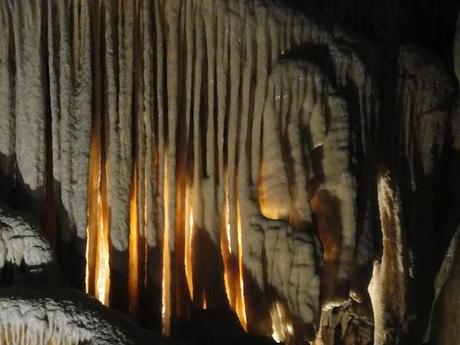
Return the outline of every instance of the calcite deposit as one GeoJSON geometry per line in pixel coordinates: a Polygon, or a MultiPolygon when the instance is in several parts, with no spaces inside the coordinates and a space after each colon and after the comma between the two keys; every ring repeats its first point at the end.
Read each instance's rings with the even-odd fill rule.
{"type": "Polygon", "coordinates": [[[385,5],[355,0],[356,10],[344,1],[300,1],[296,4],[271,0],[12,0],[0,2],[0,200],[16,210],[0,206],[0,268],[9,290],[0,293],[0,339],[16,345],[22,338],[39,339],[44,345],[57,335],[67,344],[134,344],[143,331],[135,327],[132,337],[122,333],[128,328],[103,315],[113,315],[88,296],[66,297],[71,289],[80,289],[106,306],[133,317],[146,328],[194,344],[189,331],[199,314],[236,315],[240,329],[267,342],[325,345],[344,344],[450,344],[456,325],[447,321],[455,314],[457,243],[459,192],[458,98],[455,71],[458,75],[460,38],[452,18],[460,7],[443,0],[435,5],[445,16],[445,26],[421,25],[418,19],[427,17],[429,0],[411,6],[393,1],[385,5]],[[3,316],[10,309],[30,308],[31,318],[20,316],[14,325],[3,316]],[[18,283],[31,284],[38,281],[54,288],[25,295],[18,283]],[[65,318],[55,325],[49,315],[62,312],[65,318]],[[107,329],[101,339],[96,328],[107,329]],[[7,265],[15,266],[12,278],[7,265]]]}
{"type": "Polygon", "coordinates": [[[39,269],[43,267],[52,265],[53,261],[53,251],[47,240],[43,237],[42,230],[37,224],[34,224],[34,219],[29,219],[25,216],[13,211],[0,204],[0,234],[1,238],[0,245],[0,268],[2,268],[8,263],[20,266],[23,262],[27,267],[39,269]]]}
{"type": "Polygon", "coordinates": [[[16,344],[20,345],[35,344],[39,345],[56,344],[75,345],[84,344],[101,345],[130,344],[168,344],[169,342],[145,331],[121,315],[111,313],[107,310],[94,299],[77,292],[57,290],[42,286],[32,286],[33,289],[17,287],[13,289],[0,289],[0,318],[2,325],[0,332],[0,339],[3,344],[16,344]]]}

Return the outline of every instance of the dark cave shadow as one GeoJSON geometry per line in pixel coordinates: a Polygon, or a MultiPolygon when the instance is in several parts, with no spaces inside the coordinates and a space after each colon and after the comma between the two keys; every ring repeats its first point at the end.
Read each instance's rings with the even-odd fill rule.
{"type": "MultiPolygon", "coordinates": [[[[220,247],[215,244],[206,230],[202,228],[196,228],[193,247],[193,252],[198,253],[193,259],[195,302],[189,300],[188,311],[184,317],[178,319],[175,323],[176,336],[192,345],[215,345],[219,344],[226,345],[244,345],[248,344],[261,345],[272,345],[277,343],[271,337],[251,334],[244,331],[236,314],[230,307],[225,292],[223,260],[220,247]],[[199,297],[202,291],[206,292],[208,303],[207,309],[201,308],[202,301],[199,297]]],[[[270,305],[270,298],[275,298],[269,290],[264,292],[260,289],[248,270],[244,267],[244,282],[247,320],[251,320],[248,326],[250,332],[260,332],[259,324],[270,319],[269,309],[270,305]]],[[[267,332],[267,326],[272,326],[266,324],[261,327],[267,332]]],[[[236,258],[229,259],[236,260],[236,258]]]]}
{"type": "MultiPolygon", "coordinates": [[[[59,197],[53,194],[55,190],[60,190],[60,183],[53,178],[51,184],[47,174],[45,186],[37,190],[33,190],[25,184],[17,165],[15,156],[8,157],[0,152],[0,167],[8,167],[9,171],[0,170],[0,199],[13,209],[27,213],[27,217],[34,223],[38,223],[43,231],[41,235],[48,240],[51,246],[54,250],[58,265],[62,274],[72,286],[80,290],[84,290],[85,278],[85,248],[86,244],[85,240],[79,239],[76,235],[75,229],[70,229],[70,217],[64,207],[59,197]],[[70,238],[63,238],[63,232],[58,230],[64,228],[71,233],[70,238]]],[[[20,272],[22,268],[16,267],[11,269],[16,272],[20,272]]],[[[49,277],[50,281],[54,281],[54,277],[49,277]]]]}

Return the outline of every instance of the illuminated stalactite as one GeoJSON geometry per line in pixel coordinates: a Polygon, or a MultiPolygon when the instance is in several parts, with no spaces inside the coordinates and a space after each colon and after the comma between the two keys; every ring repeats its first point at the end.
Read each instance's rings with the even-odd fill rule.
{"type": "Polygon", "coordinates": [[[109,300],[110,282],[109,251],[109,232],[107,211],[102,190],[99,190],[92,194],[91,199],[96,199],[89,202],[89,219],[87,239],[87,255],[86,259],[87,263],[86,272],[86,291],[96,297],[103,304],[108,305],[109,300]]]}
{"type": "Polygon", "coordinates": [[[162,304],[161,312],[162,322],[162,331],[164,335],[169,335],[171,330],[171,308],[172,310],[171,301],[171,254],[169,245],[170,239],[170,230],[171,230],[169,222],[169,201],[170,193],[168,185],[168,163],[167,158],[169,154],[165,153],[164,172],[164,223],[163,234],[162,257],[162,294],[161,298],[162,304]]]}
{"type": "Polygon", "coordinates": [[[106,179],[107,169],[104,158],[104,149],[101,117],[97,116],[94,122],[93,134],[91,139],[90,152],[88,192],[88,221],[86,251],[86,275],[85,280],[86,292],[94,296],[103,304],[108,305],[109,301],[110,285],[109,246],[109,221],[107,203],[106,179]]]}
{"type": "Polygon", "coordinates": [[[222,213],[222,221],[220,237],[220,244],[224,270],[223,274],[226,293],[230,308],[235,309],[236,302],[235,301],[234,278],[235,280],[233,265],[232,251],[231,246],[231,235],[230,214],[230,210],[228,194],[228,174],[226,169],[224,169],[224,191],[223,189],[224,203],[222,213]]]}
{"type": "Polygon", "coordinates": [[[102,194],[98,199],[98,208],[99,218],[97,244],[96,269],[96,275],[95,277],[96,285],[95,289],[96,293],[95,297],[105,305],[109,306],[110,282],[109,248],[109,230],[107,208],[106,202],[104,197],[102,194]]]}
{"type": "Polygon", "coordinates": [[[129,310],[132,315],[137,315],[138,311],[139,287],[139,248],[140,244],[139,239],[139,232],[140,230],[138,222],[138,205],[137,190],[138,186],[137,181],[137,173],[136,164],[134,164],[134,168],[131,187],[130,206],[130,220],[129,243],[129,263],[128,280],[129,302],[129,310]]]}
{"type": "Polygon", "coordinates": [[[146,177],[144,177],[144,199],[143,208],[144,206],[143,215],[143,268],[142,266],[143,272],[143,288],[146,289],[148,282],[148,262],[149,248],[147,236],[148,228],[149,217],[148,212],[148,204],[147,197],[148,193],[147,188],[148,185],[146,177]]]}
{"type": "Polygon", "coordinates": [[[224,273],[223,271],[226,294],[230,307],[233,309],[235,305],[234,299],[235,297],[235,292],[233,288],[233,281],[234,277],[232,269],[232,261],[231,248],[229,239],[230,235],[230,226],[228,218],[229,217],[228,204],[228,200],[224,205],[222,226],[221,237],[221,253],[223,261],[223,265],[224,273]]]}
{"type": "Polygon", "coordinates": [[[189,186],[186,190],[186,197],[185,204],[186,202],[185,219],[185,230],[184,234],[185,240],[185,245],[184,249],[185,251],[184,262],[186,278],[189,291],[190,297],[193,302],[194,298],[193,275],[193,241],[194,229],[193,206],[193,196],[192,194],[193,188],[189,186]]]}
{"type": "Polygon", "coordinates": [[[244,277],[243,249],[242,232],[241,213],[239,199],[237,201],[237,224],[238,258],[238,285],[239,289],[237,295],[236,308],[236,312],[241,324],[246,331],[247,329],[247,324],[246,305],[245,300],[244,277]]]}
{"type": "Polygon", "coordinates": [[[238,200],[236,209],[237,213],[236,231],[238,248],[236,255],[232,254],[230,240],[231,229],[229,219],[229,211],[228,202],[224,206],[224,221],[221,239],[221,252],[224,265],[224,270],[223,275],[228,302],[230,307],[237,315],[241,325],[247,331],[247,320],[245,299],[244,292],[244,271],[243,256],[242,233],[242,228],[240,214],[240,207],[238,200]]]}

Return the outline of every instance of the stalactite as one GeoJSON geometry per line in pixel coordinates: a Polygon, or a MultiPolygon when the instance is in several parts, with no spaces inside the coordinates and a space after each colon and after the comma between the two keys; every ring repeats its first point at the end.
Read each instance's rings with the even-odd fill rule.
{"type": "Polygon", "coordinates": [[[239,202],[237,201],[237,232],[238,254],[238,292],[236,304],[236,311],[239,318],[242,326],[246,331],[248,328],[247,323],[248,323],[247,319],[245,297],[244,274],[243,250],[243,246],[242,237],[243,239],[242,231],[241,214],[239,202]]]}
{"type": "MultiPolygon", "coordinates": [[[[162,258],[162,308],[161,312],[162,318],[162,330],[164,335],[169,335],[171,330],[171,315],[172,311],[171,300],[171,258],[170,239],[171,225],[169,222],[169,204],[170,192],[168,184],[168,163],[164,162],[165,169],[164,176],[165,176],[163,193],[164,191],[164,229],[163,227],[164,234],[163,239],[162,258]]],[[[164,158],[168,157],[167,151],[164,158]]]]}
{"type": "Polygon", "coordinates": [[[139,237],[140,233],[140,228],[138,218],[138,194],[137,190],[138,186],[137,179],[137,171],[135,163],[131,186],[130,207],[130,219],[129,242],[129,280],[128,284],[129,294],[129,312],[133,315],[137,315],[138,311],[139,287],[139,268],[140,264],[139,259],[139,253],[140,241],[139,237]]]}
{"type": "MultiPolygon", "coordinates": [[[[44,0],[42,5],[30,0],[0,3],[0,198],[12,193],[3,189],[13,178],[18,202],[39,212],[45,187],[52,186],[58,222],[58,258],[68,276],[80,283],[86,249],[86,291],[107,305],[129,313],[167,335],[174,334],[198,308],[234,312],[244,330],[289,343],[326,340],[340,319],[350,321],[343,329],[356,325],[355,305],[370,305],[366,287],[379,242],[378,212],[401,213],[411,224],[381,222],[383,238],[393,232],[422,238],[428,251],[435,226],[435,208],[431,201],[436,188],[447,135],[451,82],[433,58],[416,49],[402,47],[390,65],[398,70],[388,75],[398,92],[380,87],[382,63],[369,42],[335,25],[323,24],[276,2],[237,0],[132,1],[44,0]],[[376,179],[379,164],[400,175],[404,196],[397,200],[394,190],[376,179]],[[379,128],[387,123],[398,138],[391,144],[379,128]],[[48,157],[52,174],[46,178],[45,162],[48,157]],[[411,222],[426,207],[422,222],[411,222]],[[381,147],[387,142],[389,154],[381,147]]],[[[399,284],[392,293],[382,287],[388,279],[383,263],[375,266],[370,295],[374,306],[377,343],[381,341],[382,315],[378,313],[379,293],[396,296],[407,282],[398,275],[399,284]]],[[[420,251],[412,251],[418,268],[424,261],[420,251]]],[[[382,263],[392,258],[384,244],[382,263]]],[[[435,275],[431,274],[414,276],[418,283],[435,275]]],[[[25,336],[15,329],[5,337],[25,336]]]]}
{"type": "Polygon", "coordinates": [[[186,205],[185,218],[185,230],[184,234],[185,240],[185,245],[184,249],[185,253],[184,258],[185,262],[184,262],[187,285],[189,290],[190,298],[193,302],[194,298],[193,275],[193,248],[194,226],[193,206],[192,197],[193,199],[192,191],[193,189],[189,187],[186,191],[186,196],[185,201],[186,205]]]}
{"type": "MultiPolygon", "coordinates": [[[[46,15],[40,3],[33,1],[28,1],[23,4],[15,2],[9,2],[11,21],[12,34],[14,41],[15,80],[14,84],[15,142],[15,149],[17,165],[20,175],[20,184],[29,190],[37,192],[44,187],[45,181],[45,124],[46,118],[45,93],[46,87],[45,66],[43,41],[42,37],[46,34],[42,31],[46,26],[41,23],[46,23],[46,15]],[[21,24],[26,22],[30,25],[30,29],[21,24]]],[[[22,201],[27,204],[31,211],[38,212],[39,195],[32,196],[30,200],[26,200],[27,195],[20,195],[22,201]]]]}
{"type": "MultiPolygon", "coordinates": [[[[14,171],[14,159],[13,159],[15,147],[15,122],[14,109],[15,97],[14,74],[10,72],[15,71],[14,56],[14,44],[12,38],[13,33],[12,20],[9,8],[9,4],[3,1],[0,5],[0,26],[2,26],[0,44],[0,58],[2,62],[0,65],[0,93],[3,97],[0,97],[0,106],[4,114],[10,114],[10,116],[0,116],[0,129],[2,134],[0,137],[0,151],[6,158],[1,159],[1,170],[5,176],[11,176],[14,171]]],[[[1,196],[6,199],[13,186],[9,186],[9,182],[3,178],[0,180],[1,188],[1,196]]]]}
{"type": "MultiPolygon", "coordinates": [[[[136,314],[135,304],[140,292],[139,278],[143,273],[145,281],[161,279],[163,331],[169,333],[175,312],[175,303],[186,304],[175,291],[183,288],[180,279],[187,283],[191,299],[204,303],[206,285],[200,279],[220,280],[227,293],[229,307],[236,311],[244,327],[251,324],[247,312],[247,290],[267,288],[263,278],[265,269],[262,264],[263,233],[252,228],[251,219],[259,214],[256,185],[260,178],[262,128],[269,125],[264,105],[270,66],[294,44],[302,44],[302,30],[313,23],[300,24],[290,20],[293,13],[281,8],[248,5],[235,1],[189,1],[181,3],[165,1],[153,4],[112,2],[73,4],[73,22],[65,21],[64,6],[50,1],[50,13],[60,19],[57,24],[49,23],[49,46],[52,53],[61,46],[60,54],[49,54],[54,66],[63,65],[50,76],[54,115],[53,140],[55,176],[64,176],[69,170],[66,166],[78,163],[69,152],[73,142],[61,143],[60,138],[72,128],[71,120],[87,108],[86,114],[93,114],[91,142],[87,144],[89,169],[88,230],[83,235],[77,224],[77,236],[87,237],[87,291],[94,293],[106,303],[111,292],[116,306],[119,293],[129,295],[131,312],[136,314]],[[194,234],[208,234],[221,255],[224,271],[214,277],[194,275],[194,265],[199,255],[194,252],[194,234]],[[67,68],[67,62],[73,62],[75,70],[82,71],[83,91],[77,100],[59,92],[69,79],[64,72],[80,76],[67,68]],[[155,250],[161,252],[160,277],[152,277],[149,270],[139,268],[142,255],[147,262],[155,250]],[[62,34],[57,42],[52,33],[58,28],[67,32],[73,24],[74,38],[62,34]],[[90,110],[80,103],[93,98],[90,110]],[[249,277],[257,282],[253,287],[245,284],[249,277]],[[58,122],[68,112],[69,122],[58,122]],[[222,232],[218,231],[218,219],[222,219],[222,232]],[[61,151],[66,154],[60,164],[61,151]],[[106,272],[108,259],[111,273],[106,272]],[[124,288],[123,276],[129,281],[124,288]],[[183,266],[183,277],[177,276],[183,266]],[[112,285],[108,289],[109,274],[112,285]]],[[[276,196],[281,203],[271,218],[292,221],[293,227],[309,219],[309,209],[282,213],[280,208],[305,200],[305,183],[299,150],[295,155],[292,175],[286,181],[298,178],[299,188],[284,191],[286,202],[276,196]]],[[[302,144],[298,138],[295,142],[274,142],[280,149],[277,157],[282,157],[285,144],[297,151],[302,144]]],[[[64,209],[74,214],[72,207],[80,196],[68,196],[64,209]]],[[[293,122],[286,128],[293,139],[300,123],[293,122]]],[[[289,106],[284,103],[279,110],[284,122],[289,106]]],[[[205,304],[220,305],[225,301],[213,300],[210,294],[205,304]]],[[[71,174],[58,179],[70,184],[71,174]]],[[[290,87],[289,82],[281,81],[280,88],[290,87]]],[[[264,144],[264,155],[269,147],[264,144]]],[[[320,39],[332,40],[326,35],[320,39]]]]}

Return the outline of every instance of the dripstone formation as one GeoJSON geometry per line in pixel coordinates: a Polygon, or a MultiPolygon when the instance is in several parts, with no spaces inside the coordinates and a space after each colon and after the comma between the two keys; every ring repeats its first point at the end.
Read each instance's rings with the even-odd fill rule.
{"type": "Polygon", "coordinates": [[[460,6],[453,1],[439,1],[433,23],[422,27],[420,19],[428,17],[429,0],[413,6],[356,1],[356,12],[345,0],[336,2],[301,1],[296,3],[255,0],[7,0],[0,2],[0,268],[0,344],[168,344],[167,336],[189,344],[268,344],[272,343],[328,345],[458,344],[458,234],[460,198],[460,147],[457,80],[460,76],[460,28],[454,22],[460,6]],[[396,23],[392,30],[386,30],[392,17],[396,23]]]}

